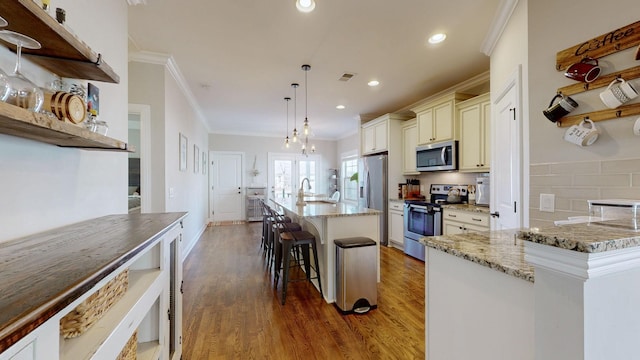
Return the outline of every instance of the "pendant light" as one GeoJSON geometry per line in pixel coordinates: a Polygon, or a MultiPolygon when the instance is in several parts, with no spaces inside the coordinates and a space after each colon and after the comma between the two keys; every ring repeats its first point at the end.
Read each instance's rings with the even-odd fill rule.
{"type": "Polygon", "coordinates": [[[307,74],[310,70],[311,66],[307,64],[303,64],[301,68],[305,73],[305,118],[304,122],[303,131],[305,137],[304,142],[302,149],[302,153],[308,156],[308,151],[315,152],[315,147],[316,146],[312,145],[310,150],[308,150],[308,138],[310,131],[310,127],[308,119],[308,85],[307,74]]]}
{"type": "Polygon", "coordinates": [[[288,133],[289,115],[289,101],[292,99],[289,97],[285,97],[284,99],[286,102],[286,106],[287,114],[286,112],[287,125],[286,130],[285,147],[288,148],[289,148],[290,145],[288,133]]]}
{"type": "Polygon", "coordinates": [[[295,144],[296,143],[298,139],[298,135],[296,123],[297,103],[297,94],[296,90],[299,85],[300,84],[294,83],[290,84],[294,89],[294,129],[292,135],[292,140],[295,144]]]}

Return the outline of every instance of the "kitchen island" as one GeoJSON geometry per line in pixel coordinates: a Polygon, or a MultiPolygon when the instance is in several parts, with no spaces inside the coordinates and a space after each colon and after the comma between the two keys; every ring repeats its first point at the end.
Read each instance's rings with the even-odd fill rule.
{"type": "Polygon", "coordinates": [[[329,303],[335,302],[336,291],[335,287],[336,253],[335,239],[361,236],[370,238],[376,242],[376,258],[370,260],[376,262],[378,283],[380,280],[379,235],[379,228],[381,211],[338,202],[318,201],[307,201],[305,205],[296,205],[295,197],[288,198],[277,198],[273,201],[284,209],[286,215],[291,217],[294,221],[300,223],[304,229],[314,234],[318,248],[318,253],[321,278],[325,300],[329,303]]]}
{"type": "Polygon", "coordinates": [[[640,329],[640,312],[636,311],[640,299],[640,289],[636,286],[640,279],[640,232],[600,223],[584,223],[544,228],[518,229],[422,238],[421,242],[427,247],[425,278],[425,315],[426,358],[431,360],[446,359],[534,359],[557,360],[600,359],[631,359],[640,357],[636,344],[640,329]]]}

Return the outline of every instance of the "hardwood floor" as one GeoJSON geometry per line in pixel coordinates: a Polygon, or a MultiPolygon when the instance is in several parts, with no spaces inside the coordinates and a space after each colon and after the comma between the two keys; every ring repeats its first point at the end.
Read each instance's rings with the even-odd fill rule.
{"type": "Polygon", "coordinates": [[[424,263],[406,256],[401,251],[385,247],[381,248],[381,281],[378,285],[378,308],[363,315],[342,315],[333,304],[327,304],[320,296],[318,291],[306,282],[290,282],[285,306],[280,304],[280,295],[273,286],[273,278],[268,270],[260,248],[261,223],[209,227],[184,263],[183,330],[183,360],[215,359],[424,359],[424,263]]]}

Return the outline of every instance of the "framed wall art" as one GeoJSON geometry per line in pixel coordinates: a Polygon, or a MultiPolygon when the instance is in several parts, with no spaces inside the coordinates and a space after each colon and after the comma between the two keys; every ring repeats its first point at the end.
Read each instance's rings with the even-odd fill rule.
{"type": "Polygon", "coordinates": [[[182,171],[186,171],[187,169],[187,162],[188,142],[188,138],[180,132],[179,137],[179,170],[182,171]]]}
{"type": "Polygon", "coordinates": [[[199,154],[200,154],[198,146],[194,144],[194,164],[193,169],[194,173],[198,173],[199,171],[199,154]]]}

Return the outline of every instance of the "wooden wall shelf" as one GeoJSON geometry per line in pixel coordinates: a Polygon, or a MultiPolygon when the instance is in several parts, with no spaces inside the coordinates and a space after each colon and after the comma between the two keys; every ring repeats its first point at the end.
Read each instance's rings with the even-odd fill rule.
{"type": "Polygon", "coordinates": [[[602,76],[590,83],[577,83],[557,89],[557,91],[567,96],[578,94],[583,92],[600,88],[606,87],[615,79],[619,77],[623,78],[626,81],[632,80],[640,77],[640,65],[635,67],[602,76]]]}
{"type": "Polygon", "coordinates": [[[35,113],[6,103],[0,102],[0,133],[34,140],[63,147],[79,148],[89,150],[98,150],[113,151],[132,152],[127,143],[92,132],[83,127],[58,120],[39,113],[35,113]]]}
{"type": "Polygon", "coordinates": [[[555,123],[559,127],[567,127],[578,123],[586,117],[595,122],[631,116],[640,114],[640,103],[633,103],[635,104],[624,105],[614,109],[607,109],[580,114],[568,116],[562,118],[555,123]]]}
{"type": "MultiPolygon", "coordinates": [[[[0,15],[7,20],[9,24],[5,29],[28,35],[41,43],[43,48],[36,50],[23,49],[23,55],[35,63],[62,77],[118,83],[120,78],[116,73],[102,58],[101,54],[95,52],[46,12],[34,0],[2,0],[0,4],[0,15]]],[[[0,41],[5,46],[15,52],[15,45],[0,41]]],[[[9,69],[4,69],[7,73],[9,69]]]]}

